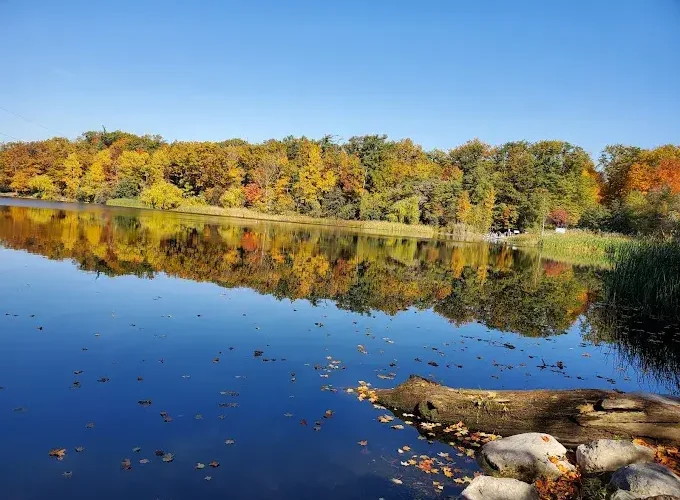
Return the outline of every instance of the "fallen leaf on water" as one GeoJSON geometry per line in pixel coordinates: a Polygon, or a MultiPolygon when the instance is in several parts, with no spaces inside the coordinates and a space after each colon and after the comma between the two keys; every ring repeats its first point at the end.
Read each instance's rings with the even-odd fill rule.
{"type": "Polygon", "coordinates": [[[85,451],[85,448],[81,446],[77,447],[76,446],[75,450],[77,453],[81,453],[81,452],[85,451]]]}
{"type": "Polygon", "coordinates": [[[215,468],[219,467],[220,463],[216,461],[212,461],[209,465],[211,467],[215,468]]]}
{"type": "Polygon", "coordinates": [[[227,445],[231,445],[235,444],[235,440],[231,439],[227,439],[226,441],[225,439],[225,444],[227,445]]]}
{"type": "Polygon", "coordinates": [[[307,426],[308,425],[306,420],[305,419],[301,419],[303,420],[300,420],[300,425],[305,426],[307,426]]]}
{"type": "Polygon", "coordinates": [[[390,427],[393,429],[396,430],[403,430],[404,428],[404,426],[400,424],[397,424],[390,427]]]}
{"type": "Polygon", "coordinates": [[[205,475],[204,480],[209,481],[213,478],[210,476],[206,476],[205,475]]]}
{"type": "Polygon", "coordinates": [[[409,462],[403,461],[400,462],[402,466],[408,466],[410,465],[409,462]]]}
{"type": "Polygon", "coordinates": [[[94,422],[90,422],[85,425],[85,426],[87,429],[91,429],[95,427],[95,426],[94,422]]]}
{"type": "Polygon", "coordinates": [[[403,484],[403,481],[401,479],[395,478],[391,478],[391,480],[394,484],[401,485],[403,484]]]}
{"type": "Polygon", "coordinates": [[[135,447],[131,450],[135,453],[139,453],[141,451],[141,447],[135,447]]]}
{"type": "Polygon", "coordinates": [[[77,370],[72,373],[75,375],[79,375],[83,373],[83,371],[81,370],[77,370]]]}
{"type": "Polygon", "coordinates": [[[132,469],[131,462],[129,458],[126,458],[121,461],[121,466],[122,470],[130,470],[132,469]]]}
{"type": "Polygon", "coordinates": [[[59,449],[55,448],[55,449],[50,450],[48,455],[51,457],[57,458],[57,460],[63,460],[66,454],[66,449],[59,449]]]}
{"type": "Polygon", "coordinates": [[[393,419],[394,421],[394,417],[389,415],[382,415],[378,417],[378,421],[382,423],[387,423],[392,421],[393,419]]]}
{"type": "Polygon", "coordinates": [[[367,351],[363,345],[359,344],[358,346],[357,344],[357,349],[360,353],[364,354],[368,354],[367,351]]]}
{"type": "Polygon", "coordinates": [[[197,420],[199,420],[203,419],[203,418],[202,414],[196,414],[194,418],[197,420]]]}
{"type": "Polygon", "coordinates": [[[138,403],[139,405],[144,407],[148,407],[152,405],[152,401],[150,400],[139,400],[138,403]]]}
{"type": "Polygon", "coordinates": [[[326,410],[324,414],[324,418],[332,418],[333,414],[333,411],[329,409],[330,410],[326,410]]]}
{"type": "Polygon", "coordinates": [[[199,469],[198,470],[205,468],[205,464],[198,462],[195,467],[195,469],[199,469]]]}
{"type": "Polygon", "coordinates": [[[105,383],[109,381],[110,379],[107,377],[102,377],[97,380],[97,381],[101,383],[105,383]]]}
{"type": "Polygon", "coordinates": [[[291,413],[285,413],[284,416],[288,418],[293,417],[293,414],[291,413]]]}
{"type": "Polygon", "coordinates": [[[139,462],[141,464],[145,464],[149,463],[149,460],[145,458],[144,459],[140,459],[139,462]]]}
{"type": "Polygon", "coordinates": [[[167,453],[163,455],[162,460],[163,462],[168,463],[174,461],[174,454],[170,453],[167,453]]]}
{"type": "Polygon", "coordinates": [[[361,440],[363,441],[358,441],[358,444],[361,446],[367,446],[368,442],[367,440],[361,440]]]}

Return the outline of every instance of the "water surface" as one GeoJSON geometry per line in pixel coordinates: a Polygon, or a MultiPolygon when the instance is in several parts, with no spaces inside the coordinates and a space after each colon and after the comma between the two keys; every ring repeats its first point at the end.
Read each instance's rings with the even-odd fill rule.
{"type": "Polygon", "coordinates": [[[345,391],[364,381],[379,387],[392,387],[416,373],[452,386],[491,389],[572,388],[579,387],[612,388],[625,391],[677,392],[677,330],[658,324],[654,332],[631,316],[622,327],[597,303],[601,288],[600,271],[552,261],[510,248],[402,238],[382,238],[318,227],[257,222],[147,211],[1,200],[0,211],[0,410],[3,450],[0,461],[4,498],[138,499],[231,498],[399,498],[440,496],[433,480],[444,486],[444,494],[457,495],[465,485],[454,482],[477,471],[474,461],[445,443],[427,441],[412,425],[396,431],[376,418],[387,413],[345,391]],[[453,479],[400,465],[413,454],[434,456],[449,453],[453,479]],[[53,447],[67,449],[64,460],[47,457],[53,447]],[[154,451],[173,452],[175,460],[165,464],[154,451]],[[133,469],[120,468],[127,457],[133,469]]]}

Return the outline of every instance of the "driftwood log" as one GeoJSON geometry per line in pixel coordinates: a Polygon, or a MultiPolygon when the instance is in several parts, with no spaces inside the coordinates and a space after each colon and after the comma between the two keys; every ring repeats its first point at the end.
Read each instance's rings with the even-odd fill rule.
{"type": "Polygon", "coordinates": [[[412,375],[407,381],[392,389],[380,389],[376,391],[379,402],[388,408],[405,413],[414,413],[424,420],[449,425],[462,421],[470,430],[507,436],[527,432],[542,432],[553,435],[564,445],[570,447],[597,439],[626,438],[643,438],[657,443],[680,444],[680,405],[677,401],[660,396],[593,389],[501,391],[458,389],[444,386],[418,376],[412,375]]]}

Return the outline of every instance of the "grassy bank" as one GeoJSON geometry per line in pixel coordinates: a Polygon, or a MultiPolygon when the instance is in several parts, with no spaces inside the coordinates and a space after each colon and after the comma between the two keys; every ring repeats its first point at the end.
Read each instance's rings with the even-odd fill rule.
{"type": "Polygon", "coordinates": [[[575,264],[583,265],[610,266],[611,262],[609,253],[633,241],[630,237],[616,234],[600,233],[594,233],[586,231],[573,230],[564,234],[546,233],[541,240],[540,234],[534,233],[522,234],[508,238],[508,243],[521,247],[529,247],[540,248],[543,257],[575,264]]]}
{"type": "MultiPolygon", "coordinates": [[[[294,214],[268,214],[245,208],[226,208],[204,205],[185,205],[169,211],[244,219],[304,224],[319,225],[342,228],[359,231],[363,233],[390,236],[405,236],[425,238],[432,238],[439,236],[458,241],[481,241],[483,237],[465,225],[457,225],[451,228],[447,228],[445,232],[433,227],[424,225],[414,225],[383,221],[370,221],[317,218],[294,214]]],[[[138,208],[149,208],[137,199],[112,199],[107,201],[106,206],[112,206],[138,208]]]]}

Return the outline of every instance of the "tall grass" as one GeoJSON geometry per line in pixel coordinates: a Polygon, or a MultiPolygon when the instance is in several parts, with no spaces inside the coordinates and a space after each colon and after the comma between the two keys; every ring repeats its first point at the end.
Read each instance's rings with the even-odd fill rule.
{"type": "Polygon", "coordinates": [[[542,239],[538,233],[529,233],[510,237],[507,242],[514,245],[540,248],[543,257],[565,262],[584,265],[594,265],[602,267],[610,267],[611,249],[616,249],[632,242],[631,238],[622,235],[610,233],[596,233],[578,230],[572,230],[564,234],[546,233],[542,239]]]}
{"type": "Polygon", "coordinates": [[[604,277],[605,298],[610,303],[638,310],[650,316],[659,317],[680,318],[680,243],[672,241],[635,241],[610,249],[612,268],[604,277]]]}

